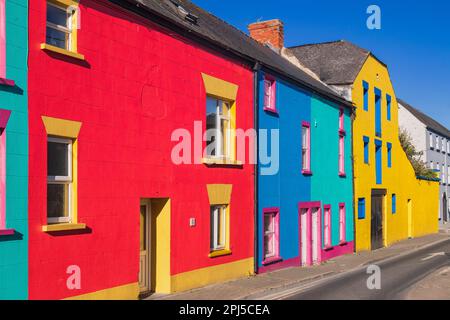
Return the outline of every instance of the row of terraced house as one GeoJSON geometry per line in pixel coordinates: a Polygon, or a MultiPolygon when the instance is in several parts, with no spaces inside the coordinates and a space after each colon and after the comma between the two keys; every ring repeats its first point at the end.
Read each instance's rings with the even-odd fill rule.
{"type": "MultiPolygon", "coordinates": [[[[283,24],[279,19],[250,24],[249,36],[187,0],[0,0],[0,299],[137,299],[151,292],[171,293],[290,266],[311,266],[340,255],[388,246],[397,241],[437,232],[439,221],[447,221],[449,204],[440,201],[440,178],[418,178],[399,141],[399,105],[386,65],[371,52],[344,40],[285,48],[283,24]]],[[[428,129],[434,134],[440,133],[447,143],[441,154],[450,155],[450,133],[428,129]]]]}

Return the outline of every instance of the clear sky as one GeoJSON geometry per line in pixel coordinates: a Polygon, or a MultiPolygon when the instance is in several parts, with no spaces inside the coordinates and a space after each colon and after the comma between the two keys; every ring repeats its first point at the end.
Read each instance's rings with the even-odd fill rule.
{"type": "Polygon", "coordinates": [[[376,1],[356,0],[337,1],[333,0],[278,0],[274,1],[260,0],[192,0],[196,4],[238,28],[247,32],[247,25],[258,20],[281,19],[285,27],[285,46],[290,46],[343,39],[350,41],[373,52],[376,56],[388,65],[396,95],[439,121],[450,129],[450,0],[430,0],[426,1],[412,0],[380,0],[376,1]],[[367,15],[366,10],[370,4],[377,4],[381,9],[381,30],[369,30],[366,26],[367,15]]]}

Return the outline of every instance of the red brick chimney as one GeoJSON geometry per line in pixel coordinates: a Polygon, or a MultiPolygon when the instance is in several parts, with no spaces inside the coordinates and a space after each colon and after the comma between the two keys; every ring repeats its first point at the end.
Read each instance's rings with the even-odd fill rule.
{"type": "Polygon", "coordinates": [[[252,38],[259,42],[263,44],[269,44],[273,47],[280,50],[284,47],[284,29],[283,22],[278,19],[271,20],[253,23],[248,26],[248,29],[252,38]]]}

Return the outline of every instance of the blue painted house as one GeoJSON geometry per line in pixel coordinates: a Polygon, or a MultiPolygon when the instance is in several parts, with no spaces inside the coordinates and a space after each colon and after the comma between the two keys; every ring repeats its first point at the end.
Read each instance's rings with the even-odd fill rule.
{"type": "MultiPolygon", "coordinates": [[[[259,273],[284,267],[316,264],[333,257],[354,251],[352,151],[351,131],[353,106],[339,97],[334,91],[300,68],[294,77],[267,69],[263,65],[257,76],[258,91],[257,112],[257,121],[259,132],[259,150],[265,150],[267,145],[268,153],[273,160],[278,151],[278,165],[274,167],[274,161],[270,162],[260,155],[258,163],[257,194],[257,269],[259,273]],[[266,144],[265,136],[272,137],[266,144]]],[[[276,48],[276,44],[283,41],[272,41],[282,36],[282,24],[278,19],[249,25],[250,33],[256,39],[273,47],[282,55],[286,55],[286,49],[282,47],[276,48]]]]}

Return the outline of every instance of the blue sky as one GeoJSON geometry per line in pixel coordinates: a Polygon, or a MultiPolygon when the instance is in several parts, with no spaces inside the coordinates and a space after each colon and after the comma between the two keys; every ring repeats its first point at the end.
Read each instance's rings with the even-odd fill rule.
{"type": "Polygon", "coordinates": [[[258,20],[281,19],[285,25],[285,46],[289,46],[344,39],[370,50],[380,59],[388,65],[397,97],[401,98],[439,121],[450,129],[450,1],[444,0],[413,1],[401,0],[366,1],[360,0],[335,1],[331,0],[278,0],[274,1],[260,0],[192,0],[198,5],[242,30],[247,32],[247,25],[258,20]],[[377,4],[381,9],[381,30],[369,30],[366,26],[367,15],[366,10],[370,4],[377,4]]]}

